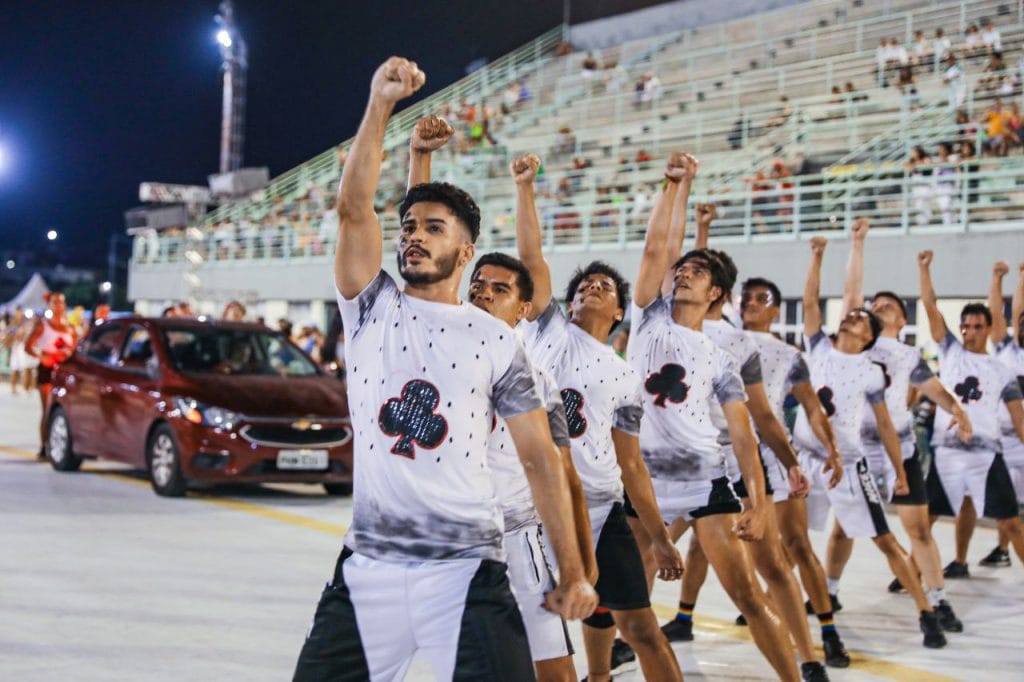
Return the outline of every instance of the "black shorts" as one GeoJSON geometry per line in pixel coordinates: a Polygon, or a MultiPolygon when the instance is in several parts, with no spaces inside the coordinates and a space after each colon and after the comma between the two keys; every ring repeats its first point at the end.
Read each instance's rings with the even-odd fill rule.
{"type": "Polygon", "coordinates": [[[919,451],[915,444],[914,454],[903,462],[909,488],[909,492],[905,495],[893,495],[890,501],[892,505],[902,505],[915,506],[928,504],[929,498],[928,489],[926,485],[919,451]]]}
{"type": "Polygon", "coordinates": [[[979,471],[977,467],[963,472],[956,471],[945,462],[945,458],[960,457],[970,457],[970,453],[952,452],[945,448],[937,448],[927,480],[930,514],[940,516],[956,516],[964,497],[971,496],[977,515],[998,520],[1016,517],[1020,512],[1017,497],[1010,474],[1002,454],[997,453],[985,471],[979,471]],[[946,481],[940,474],[940,467],[946,470],[946,481]],[[953,493],[947,494],[947,485],[953,493]],[[951,500],[956,500],[956,510],[951,500]]]}
{"type": "Polygon", "coordinates": [[[40,364],[37,368],[37,381],[36,379],[37,386],[47,385],[52,383],[53,373],[53,368],[40,364]]]}
{"type": "MultiPolygon", "coordinates": [[[[771,484],[767,468],[758,448],[758,458],[764,475],[765,487],[765,496],[770,499],[774,496],[774,490],[771,484]]],[[[742,499],[750,497],[745,483],[742,477],[731,483],[736,496],[742,499]]]]}
{"type": "MultiPolygon", "coordinates": [[[[700,498],[685,492],[683,498],[675,501],[676,505],[683,505],[679,510],[679,515],[672,518],[683,518],[689,522],[703,517],[721,514],[733,514],[742,512],[742,506],[727,477],[723,476],[711,481],[711,489],[705,495],[702,491],[700,498]]],[[[628,517],[639,518],[628,497],[625,496],[625,512],[628,517]]]]}
{"type": "MultiPolygon", "coordinates": [[[[631,610],[651,607],[646,574],[637,543],[627,520],[623,503],[614,503],[600,533],[595,553],[599,577],[595,588],[600,598],[600,607],[612,610],[631,610]]],[[[607,617],[601,618],[599,613],[599,619],[585,619],[584,622],[593,627],[603,627],[607,617]]]]}

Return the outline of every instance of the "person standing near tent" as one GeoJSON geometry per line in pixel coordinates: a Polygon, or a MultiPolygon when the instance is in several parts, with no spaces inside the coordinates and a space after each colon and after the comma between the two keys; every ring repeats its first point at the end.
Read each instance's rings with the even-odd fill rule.
{"type": "Polygon", "coordinates": [[[18,393],[19,385],[23,387],[26,392],[30,390],[30,383],[35,365],[35,360],[24,351],[24,344],[31,326],[29,319],[21,306],[17,306],[13,317],[1,342],[10,349],[9,364],[11,375],[11,390],[13,396],[18,393]]]}
{"type": "Polygon", "coordinates": [[[63,293],[51,292],[44,297],[48,304],[48,310],[39,319],[24,345],[25,352],[39,361],[37,385],[42,405],[42,414],[40,422],[40,442],[39,459],[44,459],[46,455],[46,417],[54,367],[71,355],[77,342],[77,332],[67,318],[66,301],[63,293]]]}

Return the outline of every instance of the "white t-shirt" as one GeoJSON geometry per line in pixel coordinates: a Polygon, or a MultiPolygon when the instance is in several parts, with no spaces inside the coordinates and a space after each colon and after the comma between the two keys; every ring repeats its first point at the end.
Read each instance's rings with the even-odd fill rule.
{"type": "Polygon", "coordinates": [[[541,315],[533,322],[525,324],[523,331],[530,357],[538,366],[550,373],[559,388],[566,415],[573,459],[589,506],[595,506],[623,500],[621,471],[612,439],[612,428],[638,436],[643,412],[639,377],[608,345],[598,341],[567,319],[558,303],[553,298],[541,315]]]}
{"type": "MultiPolygon", "coordinates": [[[[505,420],[495,415],[492,419],[492,428],[488,444],[488,454],[496,492],[500,501],[504,519],[504,530],[506,534],[516,531],[528,524],[539,522],[531,490],[524,470],[505,420]]],[[[535,379],[544,401],[544,405],[555,444],[561,447],[569,447],[568,427],[558,387],[551,376],[535,366],[535,379]]]]}
{"type": "MultiPolygon", "coordinates": [[[[870,360],[865,353],[850,354],[837,351],[825,333],[821,330],[805,340],[812,384],[829,418],[839,451],[848,464],[859,460],[864,454],[861,442],[861,427],[867,406],[885,402],[885,381],[881,368],[870,360]]],[[[805,410],[801,406],[794,429],[794,439],[800,448],[823,458],[827,456],[826,450],[811,429],[805,410]]]]}
{"type": "Polygon", "coordinates": [[[704,334],[679,325],[672,320],[669,301],[659,297],[645,308],[631,305],[632,334],[628,350],[629,363],[643,378],[644,419],[641,427],[640,447],[652,478],[687,482],[710,481],[726,475],[723,453],[718,441],[719,431],[712,419],[711,406],[716,402],[723,404],[747,399],[736,361],[704,334]]]}
{"type": "MultiPolygon", "coordinates": [[[[996,344],[996,358],[1005,365],[1016,378],[1022,392],[1024,389],[1024,350],[1014,340],[1010,335],[996,344]]],[[[1017,439],[1018,437],[1012,423],[1008,409],[1005,404],[1000,404],[999,422],[1001,433],[1004,439],[1010,438],[1017,439]]]]}
{"type": "Polygon", "coordinates": [[[802,355],[798,349],[769,333],[748,331],[747,333],[758,346],[763,380],[762,383],[769,402],[778,419],[785,424],[784,403],[793,386],[810,382],[810,372],[802,355]]]}
{"type": "MultiPolygon", "coordinates": [[[[762,383],[762,370],[760,358],[756,344],[744,331],[723,320],[712,320],[704,319],[702,325],[702,332],[710,338],[715,345],[733,357],[739,367],[739,371],[744,387],[762,383]]],[[[719,443],[724,445],[731,443],[726,419],[720,403],[712,401],[712,418],[719,431],[719,443]]]]}
{"type": "MultiPolygon", "coordinates": [[[[901,442],[912,441],[914,437],[913,426],[913,416],[907,402],[911,385],[919,386],[932,378],[934,374],[922,358],[919,350],[893,338],[880,336],[873,347],[865,353],[870,360],[881,368],[885,379],[886,406],[901,442]]],[[[868,410],[865,414],[862,430],[863,440],[875,443],[880,442],[874,411],[868,410]]]]}
{"type": "Polygon", "coordinates": [[[957,436],[955,430],[946,430],[953,418],[944,410],[938,408],[936,412],[932,444],[938,446],[967,450],[981,450],[991,452],[1000,452],[1000,431],[998,421],[1000,403],[1022,399],[1021,388],[1011,370],[993,355],[970,352],[947,330],[946,335],[939,344],[939,376],[943,384],[960,402],[972,424],[973,436],[966,445],[957,436]]]}
{"type": "Polygon", "coordinates": [[[354,437],[354,474],[353,521],[344,543],[357,553],[381,560],[412,561],[481,558],[500,560],[504,557],[502,516],[488,464],[487,443],[495,414],[506,418],[544,407],[531,365],[517,336],[502,322],[469,304],[451,305],[420,300],[400,292],[394,280],[382,271],[351,301],[337,295],[346,333],[345,359],[348,370],[348,401],[354,437]]]}
{"type": "Polygon", "coordinates": [[[984,45],[991,48],[995,52],[1002,52],[1001,35],[998,29],[993,26],[989,29],[981,31],[981,40],[984,45]]]}

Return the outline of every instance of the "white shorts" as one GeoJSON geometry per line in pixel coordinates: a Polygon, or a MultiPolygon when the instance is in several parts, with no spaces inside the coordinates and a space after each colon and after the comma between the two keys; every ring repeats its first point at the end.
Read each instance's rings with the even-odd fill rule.
{"type": "Polygon", "coordinates": [[[1003,449],[1003,456],[1011,478],[1018,500],[1024,502],[1024,444],[1015,435],[1011,437],[1004,436],[1001,441],[1003,449]]]}
{"type": "Polygon", "coordinates": [[[669,524],[680,518],[690,522],[698,518],[715,514],[738,513],[742,510],[740,503],[726,477],[722,477],[711,481],[683,482],[652,478],[652,482],[661,515],[665,522],[669,524]]]}
{"type": "Polygon", "coordinates": [[[1009,472],[1002,455],[995,452],[936,447],[928,480],[930,513],[934,515],[959,515],[964,498],[970,495],[977,515],[995,519],[1012,518],[1019,513],[1018,498],[1009,472]]]}
{"type": "MultiPolygon", "coordinates": [[[[895,483],[896,474],[883,445],[879,442],[864,440],[862,445],[869,470],[879,490],[892,491],[895,483]]],[[[907,439],[900,442],[902,460],[905,462],[913,456],[915,451],[915,441],[907,439]]]]}
{"type": "Polygon", "coordinates": [[[807,500],[809,527],[819,531],[825,529],[830,506],[835,513],[836,518],[848,537],[878,537],[889,532],[880,495],[869,471],[868,465],[864,457],[855,462],[844,464],[842,479],[834,489],[828,489],[828,482],[832,472],[824,473],[824,460],[805,451],[800,453],[801,467],[811,483],[811,493],[807,500]]]}
{"type": "Polygon", "coordinates": [[[541,661],[568,656],[573,653],[565,623],[560,616],[543,608],[545,594],[555,589],[555,581],[545,555],[542,531],[538,524],[530,524],[504,535],[507,558],[509,580],[524,622],[533,661],[541,661]]]}
{"type": "Polygon", "coordinates": [[[790,495],[790,487],[788,477],[788,473],[773,451],[766,445],[763,442],[760,447],[760,452],[765,469],[769,484],[773,492],[773,499],[775,503],[784,502],[788,500],[790,495]]]}
{"type": "Polygon", "coordinates": [[[333,580],[324,589],[296,667],[293,682],[320,682],[324,680],[402,680],[414,656],[418,654],[428,661],[437,680],[470,679],[507,680],[533,679],[534,671],[524,625],[510,587],[505,563],[473,559],[442,561],[400,562],[375,560],[344,548],[337,562],[333,580]]]}

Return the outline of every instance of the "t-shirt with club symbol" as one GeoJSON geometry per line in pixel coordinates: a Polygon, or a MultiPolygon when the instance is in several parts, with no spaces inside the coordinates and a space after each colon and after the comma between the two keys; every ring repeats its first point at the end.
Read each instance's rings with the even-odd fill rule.
{"type": "Polygon", "coordinates": [[[629,363],[643,379],[644,418],[640,434],[640,447],[652,478],[671,481],[692,482],[709,481],[726,476],[724,456],[719,440],[719,429],[712,419],[712,404],[747,400],[737,361],[704,334],[681,326],[672,320],[669,301],[659,298],[644,308],[631,304],[632,331],[628,352],[629,363]]]}
{"type": "MultiPolygon", "coordinates": [[[[1009,465],[1024,466],[1024,445],[1014,429],[1010,415],[1005,403],[1000,405],[999,422],[1001,433],[1001,441],[1004,457],[1009,465]]],[[[1011,372],[1017,379],[1020,389],[1024,392],[1024,350],[1010,335],[996,344],[996,357],[1009,368],[1011,372]]]]}
{"type": "MultiPolygon", "coordinates": [[[[934,374],[925,362],[919,350],[894,338],[880,336],[873,347],[866,352],[867,357],[882,369],[886,382],[886,405],[892,421],[902,443],[913,443],[915,438],[913,430],[913,416],[908,405],[908,398],[911,385],[917,387],[934,377],[934,374]]],[[[866,442],[880,443],[874,412],[870,410],[866,412],[862,428],[862,436],[866,442]]],[[[904,459],[913,455],[913,445],[903,448],[904,459]]]]}
{"type": "Polygon", "coordinates": [[[413,561],[473,558],[503,560],[503,519],[489,464],[487,445],[495,415],[507,418],[544,407],[523,345],[508,325],[465,302],[455,305],[425,301],[402,293],[391,276],[382,271],[351,301],[337,295],[346,334],[345,359],[348,370],[348,400],[354,439],[353,521],[344,543],[355,552],[380,560],[413,561]]]}

